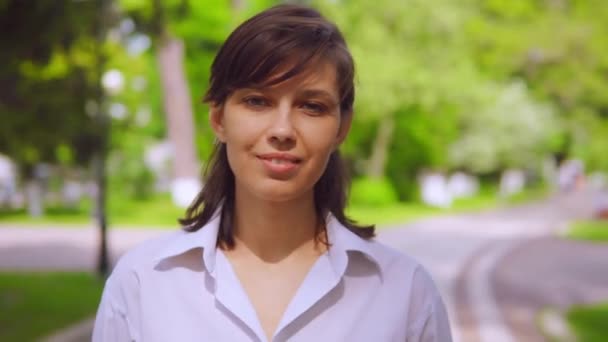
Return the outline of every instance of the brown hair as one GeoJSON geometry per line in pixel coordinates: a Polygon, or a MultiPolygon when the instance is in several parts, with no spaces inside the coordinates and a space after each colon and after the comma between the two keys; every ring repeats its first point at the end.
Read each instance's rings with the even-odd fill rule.
{"type": "MultiPolygon", "coordinates": [[[[352,116],[354,97],[354,61],[338,28],[314,9],[296,5],[278,5],[262,12],[246,21],[233,31],[218,52],[211,67],[210,86],[204,98],[205,102],[220,106],[237,89],[248,87],[267,87],[278,84],[304,72],[320,61],[332,63],[336,69],[340,99],[341,116],[352,116]]],[[[230,248],[234,247],[233,226],[235,179],[228,162],[225,143],[217,142],[207,165],[204,187],[186,212],[186,217],[180,221],[186,231],[196,231],[206,224],[221,205],[222,208],[218,244],[230,248]]],[[[345,216],[349,179],[338,151],[334,151],[331,155],[325,171],[314,187],[314,201],[319,222],[323,223],[327,214],[331,212],[338,221],[360,237],[368,239],[374,237],[374,226],[360,226],[345,216]]],[[[319,224],[317,230],[325,229],[325,224],[319,224]]]]}

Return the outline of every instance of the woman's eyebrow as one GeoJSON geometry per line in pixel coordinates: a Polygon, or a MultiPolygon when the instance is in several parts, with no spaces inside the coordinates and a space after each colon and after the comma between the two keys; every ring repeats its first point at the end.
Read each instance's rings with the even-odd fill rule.
{"type": "Polygon", "coordinates": [[[335,102],[337,102],[337,95],[334,94],[328,91],[320,89],[306,89],[299,92],[299,95],[306,97],[322,97],[326,98],[335,102]]]}
{"type": "Polygon", "coordinates": [[[250,87],[246,87],[238,89],[237,92],[261,92],[265,91],[265,88],[263,87],[258,87],[248,86],[250,87]]]}

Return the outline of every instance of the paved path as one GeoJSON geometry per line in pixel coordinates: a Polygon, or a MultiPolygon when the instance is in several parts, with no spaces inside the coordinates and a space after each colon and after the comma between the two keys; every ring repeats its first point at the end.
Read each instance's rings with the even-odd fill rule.
{"type": "MultiPolygon", "coordinates": [[[[507,310],[505,298],[521,299],[518,295],[518,289],[529,287],[543,290],[547,282],[537,276],[533,267],[517,274],[499,272],[504,265],[512,266],[506,272],[521,265],[533,265],[524,259],[515,259],[514,251],[534,250],[539,259],[551,259],[554,252],[562,257],[578,261],[565,265],[563,269],[555,268],[556,277],[567,278],[571,271],[568,267],[585,268],[590,258],[585,259],[575,250],[557,250],[542,246],[538,248],[528,242],[552,236],[565,227],[566,223],[574,219],[589,217],[591,215],[589,202],[593,194],[581,193],[564,196],[557,196],[547,201],[513,208],[492,210],[477,214],[438,217],[417,222],[402,229],[387,230],[380,233],[379,239],[418,258],[432,273],[442,292],[452,320],[455,341],[509,342],[514,341],[543,341],[534,325],[534,317],[527,316],[521,320],[521,312],[517,310],[507,310]],[[521,287],[514,287],[506,281],[515,281],[521,287]],[[529,329],[535,333],[521,334],[529,329]],[[503,294],[509,292],[511,296],[506,298],[503,294]]],[[[587,278],[574,279],[572,289],[581,294],[591,289],[587,278]]],[[[608,282],[604,281],[595,287],[608,288],[608,282]]],[[[608,260],[608,252],[603,251],[603,260],[608,260]]],[[[595,260],[591,267],[596,267],[600,261],[595,260]]]]}
{"type": "Polygon", "coordinates": [[[565,240],[557,237],[538,237],[524,242],[515,248],[497,264],[491,279],[501,311],[508,325],[518,341],[541,341],[542,337],[536,327],[539,310],[550,307],[560,312],[564,311],[574,304],[588,304],[608,300],[608,244],[597,244],[586,242],[565,240]]]}
{"type": "MultiPolygon", "coordinates": [[[[581,193],[576,195],[556,197],[548,201],[514,208],[488,211],[484,213],[436,217],[401,226],[381,230],[378,239],[415,257],[431,271],[445,299],[451,318],[456,342],[542,341],[530,319],[542,305],[550,304],[561,295],[543,296],[547,279],[536,277],[540,268],[563,280],[570,279],[568,287],[570,301],[565,301],[566,305],[579,300],[594,300],[602,296],[608,285],[603,279],[592,280],[588,277],[570,277],[571,268],[586,269],[585,275],[598,274],[592,270],[598,259],[608,260],[608,251],[593,252],[585,245],[575,249],[562,246],[563,241],[548,237],[570,220],[589,216],[589,194],[581,193]],[[595,285],[594,296],[590,299],[579,294],[588,291],[595,285]],[[557,256],[561,257],[559,267],[547,267],[557,256]],[[521,302],[534,302],[522,309],[521,302]],[[575,260],[568,263],[562,260],[575,260]]],[[[55,269],[94,270],[97,234],[92,227],[81,229],[54,227],[41,228],[7,227],[0,224],[0,269],[55,269]]],[[[114,258],[136,243],[164,232],[160,230],[112,229],[110,239],[114,258]]]]}
{"type": "MultiPolygon", "coordinates": [[[[88,271],[95,270],[97,256],[98,232],[93,226],[78,228],[74,227],[66,228],[59,226],[50,226],[33,228],[24,226],[4,225],[0,223],[0,270],[75,270],[88,271]]],[[[169,231],[165,229],[116,228],[109,231],[108,243],[111,248],[111,258],[114,262],[124,251],[145,240],[169,231]]]]}

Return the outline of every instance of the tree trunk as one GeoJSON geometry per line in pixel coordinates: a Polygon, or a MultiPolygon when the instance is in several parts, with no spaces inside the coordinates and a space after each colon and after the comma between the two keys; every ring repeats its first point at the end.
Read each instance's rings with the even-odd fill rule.
{"type": "Polygon", "coordinates": [[[44,192],[40,179],[35,176],[27,180],[25,190],[27,201],[28,216],[32,217],[41,217],[44,213],[44,206],[43,202],[44,192]]]}
{"type": "MultiPolygon", "coordinates": [[[[109,273],[110,265],[107,234],[108,226],[107,218],[106,197],[107,188],[106,185],[106,163],[107,153],[105,143],[104,144],[99,152],[98,150],[93,160],[93,169],[95,176],[96,191],[95,194],[95,205],[94,212],[99,234],[99,239],[97,269],[99,276],[106,277],[109,273]]],[[[103,130],[107,129],[106,127],[102,127],[103,130]]],[[[107,139],[107,134],[103,139],[107,139]]]]}
{"type": "MultiPolygon", "coordinates": [[[[107,180],[106,175],[106,161],[108,153],[111,122],[105,111],[105,96],[104,91],[98,82],[96,93],[96,100],[98,104],[98,110],[95,117],[98,131],[96,152],[92,162],[96,188],[95,197],[95,216],[99,237],[97,264],[97,272],[100,277],[105,278],[109,275],[110,266],[108,240],[108,233],[106,203],[107,180]]],[[[105,37],[108,26],[110,0],[97,0],[98,12],[98,16],[94,26],[97,38],[96,51],[96,64],[95,62],[97,76],[100,81],[107,59],[103,52],[102,47],[105,42],[105,37]]]]}
{"type": "Polygon", "coordinates": [[[188,206],[200,189],[200,182],[198,178],[199,165],[196,154],[194,135],[194,124],[191,97],[183,66],[184,52],[184,45],[181,40],[164,33],[159,40],[158,51],[158,59],[163,93],[164,107],[168,129],[168,136],[174,150],[172,195],[174,203],[181,206],[188,206]]]}
{"type": "Polygon", "coordinates": [[[245,8],[246,2],[245,0],[231,0],[231,6],[233,10],[237,12],[242,10],[245,8]]]}
{"type": "Polygon", "coordinates": [[[379,179],[383,177],[388,156],[388,151],[393,135],[395,122],[393,116],[385,116],[380,122],[374,143],[371,156],[368,162],[366,175],[370,178],[375,179],[379,179]]]}

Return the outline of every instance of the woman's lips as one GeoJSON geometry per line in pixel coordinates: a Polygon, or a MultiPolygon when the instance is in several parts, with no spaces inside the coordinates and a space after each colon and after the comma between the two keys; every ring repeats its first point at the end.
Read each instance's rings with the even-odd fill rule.
{"type": "Polygon", "coordinates": [[[258,159],[262,161],[264,167],[270,175],[272,177],[285,178],[283,177],[289,176],[298,169],[301,163],[301,159],[295,156],[290,154],[280,153],[271,153],[267,154],[258,155],[258,159]]]}

